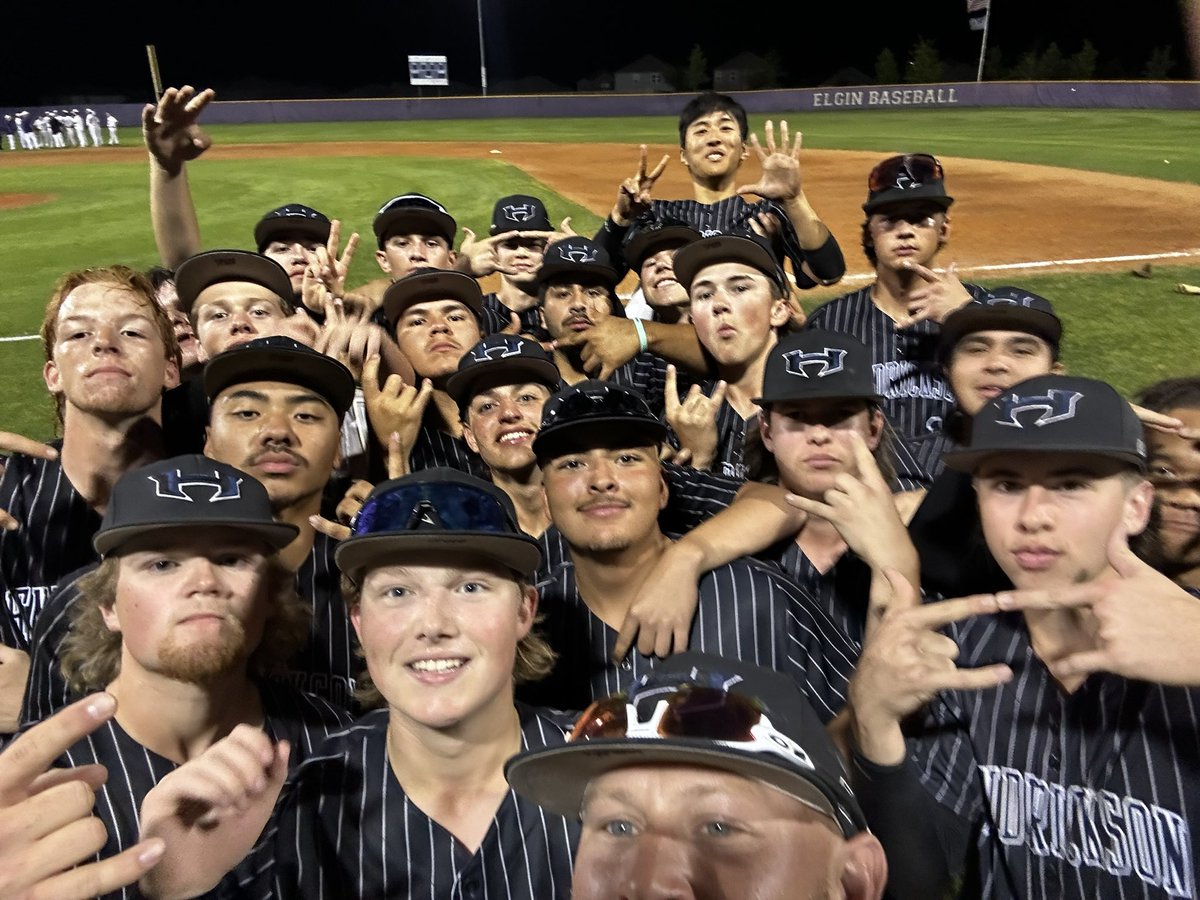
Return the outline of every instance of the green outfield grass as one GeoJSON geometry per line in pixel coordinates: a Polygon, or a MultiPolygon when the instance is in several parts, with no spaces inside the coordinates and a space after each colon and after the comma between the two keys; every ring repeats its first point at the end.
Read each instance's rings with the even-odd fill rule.
{"type": "MultiPolygon", "coordinates": [[[[1181,112],[1006,109],[780,114],[804,130],[807,147],[879,150],[922,149],[945,155],[1048,164],[1200,183],[1200,112],[1181,112]]],[[[461,223],[482,232],[488,226],[491,202],[502,194],[526,191],[541,194],[556,213],[571,214],[581,233],[593,230],[600,220],[504,162],[406,158],[314,158],[261,161],[208,160],[198,163],[192,179],[206,247],[246,246],[255,218],[284,197],[302,198],[320,208],[355,212],[345,227],[370,236],[370,214],[381,199],[402,190],[424,190],[447,203],[461,223]]],[[[0,159],[0,191],[56,194],[56,201],[0,214],[0,336],[35,333],[50,286],[60,273],[77,267],[122,262],[145,268],[157,261],[148,218],[146,167],[140,163],[5,168],[0,159]]],[[[1200,300],[1169,292],[1175,281],[1200,282],[1200,267],[1159,268],[1149,282],[1122,274],[1069,274],[984,280],[986,285],[1018,281],[1056,301],[1069,328],[1065,361],[1074,372],[1108,378],[1128,392],[1166,375],[1196,371],[1195,336],[1200,330],[1200,300]]],[[[213,127],[214,138],[221,143],[352,140],[672,142],[675,131],[673,118],[487,120],[213,127]]],[[[0,399],[0,427],[46,438],[53,431],[50,407],[40,380],[42,354],[38,342],[0,344],[0,369],[7,387],[0,399]]],[[[376,276],[369,238],[355,261],[351,282],[376,276]]],[[[123,142],[140,140],[134,129],[123,129],[123,142]]],[[[851,236],[840,236],[851,252],[851,236]]]]}

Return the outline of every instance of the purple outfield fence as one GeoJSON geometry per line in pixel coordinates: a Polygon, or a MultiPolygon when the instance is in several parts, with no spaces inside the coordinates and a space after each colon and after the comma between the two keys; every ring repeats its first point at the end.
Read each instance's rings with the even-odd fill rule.
{"type": "MultiPolygon", "coordinates": [[[[1001,107],[1161,109],[1200,109],[1200,82],[995,82],[798,89],[734,93],[738,100],[752,113],[834,110],[1001,107]]],[[[217,101],[203,114],[206,124],[247,124],[355,121],[386,121],[528,117],[675,116],[691,94],[562,94],[529,96],[260,101],[217,101]]],[[[140,123],[141,106],[135,103],[105,106],[100,113],[113,112],[124,126],[140,123]]],[[[0,114],[20,112],[20,107],[0,108],[0,114]]],[[[30,109],[35,116],[42,110],[30,109]]]]}

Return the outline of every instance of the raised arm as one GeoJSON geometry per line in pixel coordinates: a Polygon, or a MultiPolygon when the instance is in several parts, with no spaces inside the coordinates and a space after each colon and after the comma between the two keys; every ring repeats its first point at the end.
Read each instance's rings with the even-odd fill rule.
{"type": "Polygon", "coordinates": [[[197,124],[198,115],[216,95],[210,88],[197,93],[191,85],[180,88],[167,88],[157,105],[147,104],[143,110],[143,136],[150,158],[150,196],[151,218],[157,248],[163,265],[172,269],[201,250],[200,231],[187,177],[185,163],[196,158],[211,146],[211,140],[197,124]]]}

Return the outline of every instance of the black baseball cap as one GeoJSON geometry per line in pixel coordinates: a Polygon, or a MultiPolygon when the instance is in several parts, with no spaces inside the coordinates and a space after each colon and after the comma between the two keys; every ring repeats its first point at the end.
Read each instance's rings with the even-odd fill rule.
{"type": "Polygon", "coordinates": [[[505,766],[506,779],[517,792],[546,809],[569,818],[579,817],[586,789],[595,778],[623,767],[651,764],[704,766],[729,772],[771,785],[834,819],[845,838],[867,829],[866,819],[851,790],[844,765],[825,728],[794,680],[782,673],[735,659],[688,651],[668,657],[626,693],[615,695],[585,712],[565,745],[525,751],[509,759],[505,766]],[[639,725],[647,725],[663,700],[672,714],[663,716],[658,732],[641,737],[627,737],[623,725],[632,705],[639,725]],[[741,733],[751,728],[760,730],[755,742],[745,741],[741,733]],[[618,710],[616,720],[600,717],[603,708],[618,710]]]}
{"type": "Polygon", "coordinates": [[[451,468],[430,468],[376,485],[356,516],[350,537],[339,544],[335,551],[335,561],[342,573],[357,581],[364,569],[392,563],[398,554],[419,551],[448,551],[485,556],[529,578],[541,563],[541,552],[537,541],[520,530],[510,497],[491,483],[451,468]]]}
{"type": "Polygon", "coordinates": [[[288,204],[267,212],[256,225],[254,231],[254,240],[260,253],[279,233],[302,234],[324,243],[328,241],[331,228],[331,220],[324,214],[303,204],[288,204]]]}
{"type": "Polygon", "coordinates": [[[457,371],[447,379],[445,389],[463,411],[475,392],[475,387],[481,379],[501,376],[511,379],[508,383],[533,382],[546,385],[553,393],[561,388],[561,376],[552,356],[539,343],[517,335],[494,334],[486,337],[469,350],[460,360],[457,371]]]}
{"type": "Polygon", "coordinates": [[[636,230],[625,244],[622,251],[624,259],[631,269],[638,270],[646,259],[664,249],[679,247],[702,239],[702,235],[695,229],[681,220],[669,219],[649,222],[636,230]]]}
{"type": "Polygon", "coordinates": [[[373,221],[373,229],[377,238],[378,246],[382,249],[390,234],[401,233],[429,234],[443,237],[452,248],[458,228],[454,219],[441,204],[429,197],[418,193],[408,193],[391,198],[379,209],[373,221]]]}
{"type": "Polygon", "coordinates": [[[348,368],[333,358],[312,349],[286,336],[276,335],[256,339],[235,346],[215,356],[204,366],[203,381],[205,392],[210,402],[231,386],[254,381],[275,381],[307,387],[325,399],[340,417],[350,408],[355,394],[355,380],[348,368]]]}
{"type": "Polygon", "coordinates": [[[225,282],[248,282],[263,286],[278,296],[285,311],[290,313],[294,307],[294,292],[287,272],[275,261],[258,253],[241,250],[213,250],[194,255],[183,262],[175,272],[175,284],[181,310],[190,315],[197,298],[210,285],[225,282]]]}
{"type": "Polygon", "coordinates": [[[1145,469],[1147,450],[1142,426],[1130,405],[1112,386],[1098,380],[1060,375],[1041,375],[1021,382],[989,401],[973,419],[969,445],[945,452],[946,466],[970,473],[986,458],[1001,454],[1039,453],[1077,453],[1117,459],[1139,469],[1145,469]]]}
{"type": "Polygon", "coordinates": [[[1050,346],[1054,357],[1057,358],[1063,331],[1062,323],[1055,313],[1049,300],[1022,288],[1007,286],[992,289],[982,298],[971,301],[946,318],[940,329],[940,354],[945,359],[961,339],[968,334],[989,330],[1025,332],[1044,339],[1050,346]]]}
{"type": "Polygon", "coordinates": [[[492,235],[513,231],[553,231],[545,205],[538,197],[517,194],[501,198],[494,205],[490,230],[492,235]]]}
{"type": "Polygon", "coordinates": [[[667,428],[653,413],[643,396],[636,390],[609,382],[596,380],[585,380],[555,394],[544,403],[539,431],[533,442],[533,450],[540,461],[558,455],[566,448],[576,447],[594,437],[604,440],[620,440],[632,435],[649,444],[661,444],[667,437],[667,428]]]}
{"type": "Polygon", "coordinates": [[[882,400],[874,382],[873,369],[874,360],[868,346],[848,334],[814,329],[806,329],[783,336],[768,357],[764,372],[763,395],[753,400],[759,405],[794,400],[834,398],[861,398],[878,402],[882,400]]]}
{"type": "Polygon", "coordinates": [[[113,487],[101,525],[93,540],[94,549],[104,557],[117,550],[130,540],[144,533],[202,526],[218,526],[252,534],[276,551],[287,545],[300,533],[296,526],[275,521],[267,491],[256,478],[234,467],[198,454],[188,454],[160,461],[125,473],[113,487]]]}
{"type": "Polygon", "coordinates": [[[936,158],[928,154],[904,154],[887,158],[874,167],[868,177],[868,197],[862,208],[868,215],[887,205],[917,201],[927,201],[947,210],[954,200],[945,191],[943,166],[936,158]]]}
{"type": "Polygon", "coordinates": [[[475,279],[461,272],[425,267],[412,270],[385,290],[382,301],[382,310],[390,331],[394,332],[397,322],[405,310],[416,303],[433,300],[457,300],[465,305],[483,325],[483,294],[475,279]]]}
{"type": "Polygon", "coordinates": [[[577,236],[572,236],[549,244],[545,251],[542,264],[537,276],[537,283],[541,285],[554,278],[565,275],[589,275],[597,278],[610,288],[614,288],[621,278],[613,266],[606,250],[590,239],[577,236]]]}
{"type": "Polygon", "coordinates": [[[701,270],[711,265],[726,262],[740,262],[755,268],[774,281],[786,292],[788,286],[786,276],[768,241],[760,236],[718,235],[697,240],[682,247],[676,254],[673,261],[673,269],[678,282],[689,289],[701,270]]]}

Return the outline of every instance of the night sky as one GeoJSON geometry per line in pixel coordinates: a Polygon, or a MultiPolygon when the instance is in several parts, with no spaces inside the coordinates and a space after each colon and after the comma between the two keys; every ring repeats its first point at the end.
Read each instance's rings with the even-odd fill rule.
{"type": "MultiPolygon", "coordinates": [[[[167,26],[162,15],[134,15],[134,5],[20,3],[5,12],[5,38],[0,51],[0,104],[31,104],[90,97],[144,101],[151,92],[144,51],[146,42],[157,45],[164,83],[214,86],[224,98],[280,95],[295,96],[356,96],[407,92],[407,54],[447,54],[452,80],[478,90],[476,0],[361,2],[341,0],[320,17],[301,16],[299,4],[205,2],[175,5],[167,26]]],[[[967,29],[964,0],[912,0],[882,4],[773,2],[722,4],[741,13],[742,19],[697,18],[698,3],[615,0],[606,4],[537,0],[483,0],[489,81],[494,88],[502,81],[539,76],[573,90],[578,79],[621,67],[648,52],[682,67],[693,44],[699,44],[712,67],[744,50],[777,50],[784,63],[785,86],[813,86],[845,66],[872,75],[879,50],[889,46],[902,63],[918,36],[934,41],[942,57],[974,68],[980,35],[967,29]]],[[[1137,12],[1114,16],[1093,0],[994,0],[990,46],[999,47],[1010,65],[1022,52],[1056,43],[1067,57],[1088,37],[1099,50],[1098,77],[1139,77],[1153,48],[1171,46],[1175,77],[1186,77],[1189,69],[1177,0],[1147,0],[1119,6],[1137,12]]]]}

